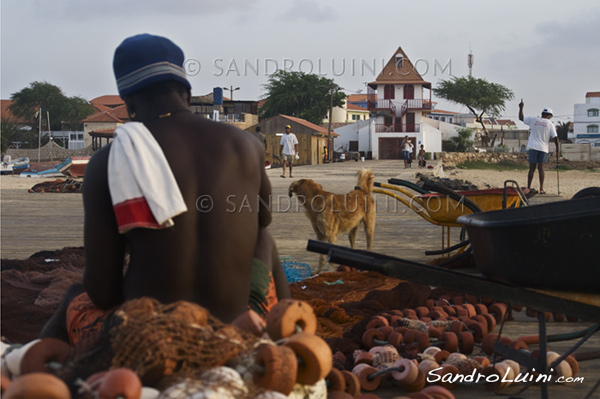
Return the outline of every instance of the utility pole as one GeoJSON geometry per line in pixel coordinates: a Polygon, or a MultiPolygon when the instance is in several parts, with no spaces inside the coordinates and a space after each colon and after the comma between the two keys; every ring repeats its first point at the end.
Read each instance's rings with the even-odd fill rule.
{"type": "Polygon", "coordinates": [[[229,91],[230,93],[230,100],[233,101],[233,95],[234,91],[240,90],[240,87],[233,88],[233,86],[230,86],[230,88],[223,87],[223,89],[229,91]]]}

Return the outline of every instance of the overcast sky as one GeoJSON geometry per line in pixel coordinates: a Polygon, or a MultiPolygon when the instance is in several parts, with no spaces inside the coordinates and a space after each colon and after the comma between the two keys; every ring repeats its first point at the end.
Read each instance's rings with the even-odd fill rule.
{"type": "MultiPolygon", "coordinates": [[[[265,94],[263,86],[275,68],[318,73],[333,79],[349,94],[366,90],[365,83],[374,81],[383,66],[400,45],[425,79],[435,85],[441,79],[468,74],[467,58],[470,48],[474,56],[473,76],[506,86],[514,91],[516,99],[507,104],[505,116],[517,118],[517,101],[524,98],[526,115],[539,114],[542,108],[551,107],[558,118],[572,117],[574,104],[584,102],[586,91],[600,91],[600,7],[594,2],[579,0],[485,1],[321,0],[200,0],[196,1],[172,0],[1,0],[1,96],[3,100],[35,81],[46,81],[60,87],[66,95],[92,99],[98,96],[117,93],[112,67],[113,52],[124,38],[140,33],[150,33],[168,37],[184,49],[193,96],[209,93],[214,86],[241,87],[233,95],[234,99],[257,100],[265,94]]],[[[461,106],[440,101],[439,109],[468,112],[461,106]]]]}

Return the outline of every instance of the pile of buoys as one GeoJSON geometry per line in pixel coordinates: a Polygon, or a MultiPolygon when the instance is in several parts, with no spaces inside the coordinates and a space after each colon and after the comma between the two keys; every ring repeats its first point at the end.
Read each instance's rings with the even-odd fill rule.
{"type": "MultiPolygon", "coordinates": [[[[422,390],[436,386],[449,391],[462,382],[468,384],[473,382],[468,376],[490,377],[480,378],[489,390],[498,390],[510,385],[512,380],[523,371],[515,361],[504,359],[494,352],[494,344],[499,339],[506,345],[515,349],[525,351],[529,350],[528,344],[538,344],[539,336],[528,336],[511,339],[493,332],[499,324],[510,317],[510,310],[522,310],[520,306],[490,301],[486,304],[471,296],[460,296],[452,298],[429,299],[424,307],[391,310],[373,316],[366,322],[360,345],[363,349],[355,350],[352,356],[353,366],[349,367],[346,357],[338,351],[334,357],[342,360],[335,363],[349,369],[360,385],[359,389],[354,388],[355,384],[351,384],[352,390],[342,383],[348,379],[340,377],[341,372],[344,377],[350,371],[334,369],[327,378],[329,389],[344,392],[345,396],[336,393],[335,398],[360,397],[360,389],[371,392],[369,398],[375,398],[373,391],[390,384],[404,389],[408,397],[420,398],[435,397],[445,398],[449,394],[429,395],[422,390]]],[[[550,372],[555,376],[573,377],[578,374],[579,367],[574,357],[570,354],[550,372]]],[[[547,367],[560,356],[554,352],[547,352],[547,367]]]]}

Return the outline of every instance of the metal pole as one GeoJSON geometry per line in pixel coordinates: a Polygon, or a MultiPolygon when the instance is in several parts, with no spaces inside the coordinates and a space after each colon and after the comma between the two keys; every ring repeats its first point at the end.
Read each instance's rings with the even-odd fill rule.
{"type": "Polygon", "coordinates": [[[328,135],[328,161],[331,162],[332,160],[333,153],[332,152],[333,148],[331,134],[332,118],[333,100],[334,88],[333,83],[331,88],[330,105],[329,114],[328,135]]]}
{"type": "Polygon", "coordinates": [[[41,127],[42,113],[42,109],[40,106],[39,113],[39,120],[38,139],[38,163],[40,162],[41,150],[41,127]]]}
{"type": "Polygon", "coordinates": [[[560,194],[559,175],[559,154],[557,150],[556,155],[556,160],[557,178],[557,190],[559,196],[560,194]]]}

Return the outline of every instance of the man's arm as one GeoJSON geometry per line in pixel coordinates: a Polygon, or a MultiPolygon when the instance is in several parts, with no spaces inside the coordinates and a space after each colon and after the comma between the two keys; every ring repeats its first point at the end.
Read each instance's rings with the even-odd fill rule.
{"type": "Polygon", "coordinates": [[[521,102],[519,104],[519,114],[518,116],[519,120],[523,121],[524,119],[524,115],[523,111],[524,105],[523,99],[521,99],[521,102]]]}
{"type": "Polygon", "coordinates": [[[84,209],[84,239],[86,263],[83,280],[87,293],[94,304],[103,309],[109,309],[120,304],[124,301],[123,285],[123,269],[126,240],[125,236],[118,233],[117,222],[113,211],[108,182],[107,169],[109,146],[101,150],[91,159],[86,168],[83,193],[84,209]]]}

